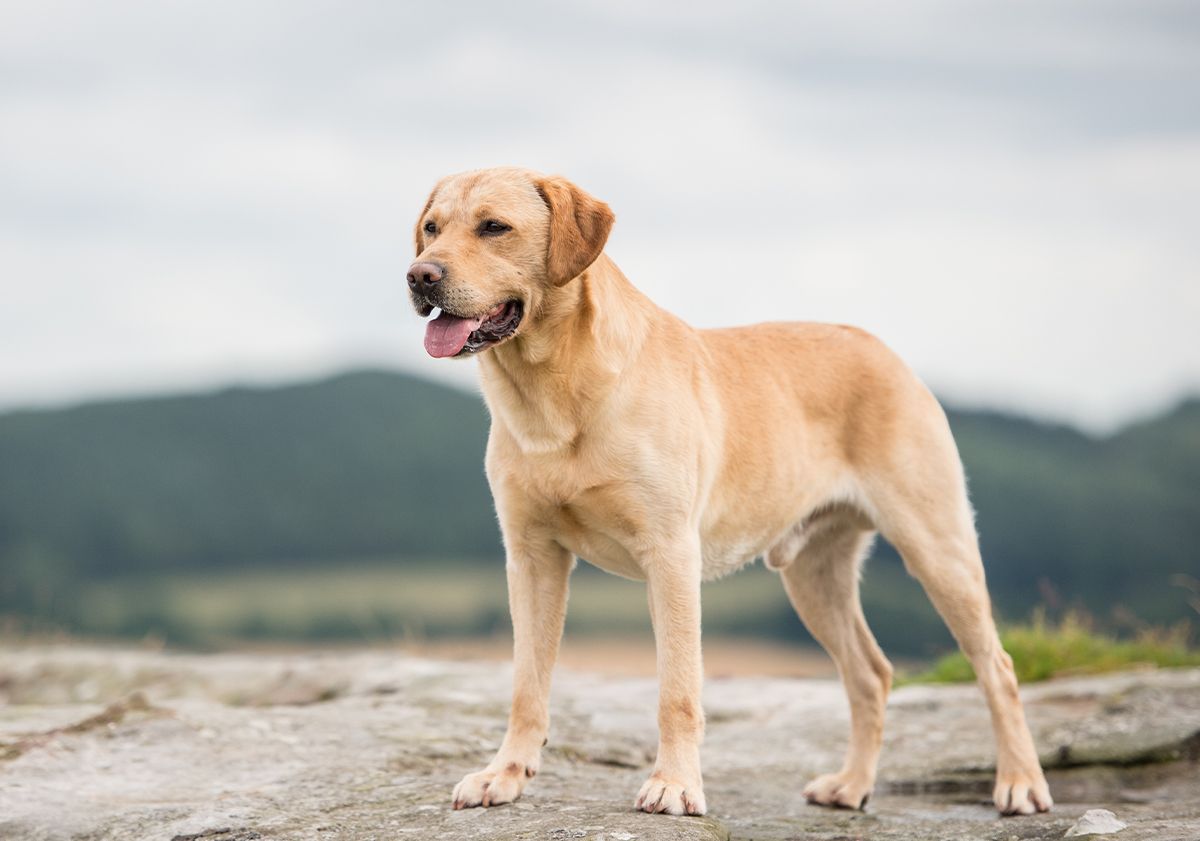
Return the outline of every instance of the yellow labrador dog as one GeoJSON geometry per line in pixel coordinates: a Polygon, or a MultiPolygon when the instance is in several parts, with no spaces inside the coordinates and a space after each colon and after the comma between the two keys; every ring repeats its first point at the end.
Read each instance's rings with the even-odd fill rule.
{"type": "Polygon", "coordinates": [[[416,258],[407,275],[412,302],[427,323],[424,347],[433,357],[478,358],[492,425],[485,459],[506,549],[516,668],[508,731],[492,763],[464,778],[453,791],[455,809],[513,802],[536,772],[548,731],[548,695],[567,604],[568,578],[577,556],[617,575],[647,581],[660,681],[658,761],[636,798],[637,809],[680,815],[706,812],[699,755],[703,731],[700,582],[728,574],[761,555],[777,571],[799,616],[835,660],[849,697],[852,725],[844,766],[809,782],[803,792],[811,803],[861,809],[873,789],[892,670],[863,619],[858,592],[860,564],[877,531],[889,540],[924,587],[973,665],[991,713],[998,753],[994,802],[1004,814],[1049,810],[1052,800],[1024,717],[1012,664],[996,635],[960,459],[942,408],[913,372],[878,340],[856,328],[812,323],[778,323],[697,331],[641,295],[603,251],[614,217],[608,206],[563,178],[506,168],[461,173],[438,182],[416,223],[416,258]]]}

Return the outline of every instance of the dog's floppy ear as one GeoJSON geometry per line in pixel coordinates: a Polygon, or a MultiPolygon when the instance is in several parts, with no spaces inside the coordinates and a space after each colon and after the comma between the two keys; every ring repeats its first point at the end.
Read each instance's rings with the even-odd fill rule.
{"type": "Polygon", "coordinates": [[[432,190],[416,222],[414,230],[415,256],[419,256],[423,250],[423,225],[424,217],[431,207],[441,182],[432,190]]]}
{"type": "Polygon", "coordinates": [[[550,211],[549,238],[547,260],[547,277],[556,285],[564,285],[579,275],[600,256],[606,242],[615,218],[613,213],[607,204],[591,196],[566,179],[555,176],[542,179],[535,185],[550,211]]]}

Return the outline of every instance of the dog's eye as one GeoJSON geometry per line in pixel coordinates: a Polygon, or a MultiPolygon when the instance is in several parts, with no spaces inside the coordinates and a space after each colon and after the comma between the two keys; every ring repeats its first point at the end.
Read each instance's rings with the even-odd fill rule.
{"type": "Polygon", "coordinates": [[[424,227],[424,231],[429,234],[432,235],[437,233],[437,226],[434,221],[430,220],[425,223],[424,227]]]}
{"type": "Polygon", "coordinates": [[[496,220],[486,220],[480,226],[479,231],[480,235],[499,235],[511,230],[511,226],[507,225],[496,220]]]}

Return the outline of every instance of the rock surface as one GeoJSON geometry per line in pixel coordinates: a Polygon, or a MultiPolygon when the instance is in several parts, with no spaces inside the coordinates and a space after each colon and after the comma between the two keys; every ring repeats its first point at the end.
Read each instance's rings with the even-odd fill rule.
{"type": "Polygon", "coordinates": [[[1057,806],[1049,815],[999,819],[990,806],[992,743],[984,701],[973,686],[900,688],[891,697],[879,786],[866,813],[826,810],[805,804],[798,791],[809,777],[839,767],[849,719],[840,685],[833,681],[737,678],[706,683],[707,736],[704,753],[708,818],[674,818],[633,813],[632,800],[650,767],[655,740],[654,681],[560,672],[554,685],[552,733],[540,774],[516,805],[452,812],[449,792],[459,777],[487,762],[503,734],[511,671],[497,664],[426,661],[378,650],[289,656],[261,654],[190,655],[71,647],[0,648],[0,836],[4,841],[136,839],[171,841],[249,841],[253,839],[506,839],[635,841],[749,839],[1059,839],[1089,808],[1107,808],[1128,825],[1120,839],[1200,839],[1200,670],[1150,671],[1056,681],[1025,689],[1029,718],[1046,761],[1057,806]]]}
{"type": "Polygon", "coordinates": [[[1111,811],[1103,809],[1090,809],[1066,832],[1065,837],[1080,837],[1111,834],[1118,832],[1126,828],[1126,824],[1116,819],[1115,815],[1111,811]]]}

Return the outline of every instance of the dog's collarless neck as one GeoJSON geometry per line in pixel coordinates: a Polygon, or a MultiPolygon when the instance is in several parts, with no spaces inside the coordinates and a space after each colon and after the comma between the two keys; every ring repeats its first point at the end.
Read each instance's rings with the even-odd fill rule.
{"type": "Polygon", "coordinates": [[[632,286],[604,254],[573,282],[576,296],[569,308],[549,313],[548,322],[535,326],[529,335],[517,337],[480,357],[483,392],[494,419],[503,422],[525,451],[547,452],[576,445],[592,422],[603,413],[603,406],[642,347],[650,326],[646,308],[654,306],[632,286]]]}

